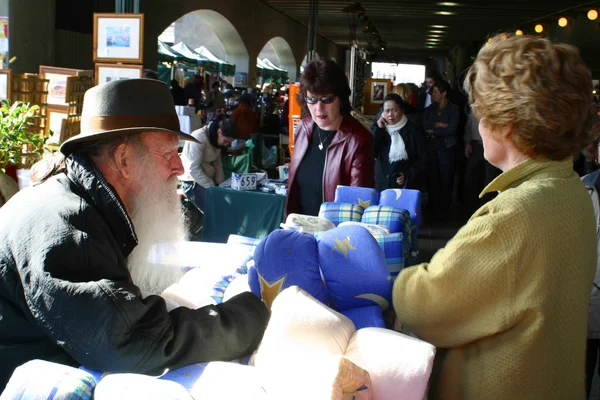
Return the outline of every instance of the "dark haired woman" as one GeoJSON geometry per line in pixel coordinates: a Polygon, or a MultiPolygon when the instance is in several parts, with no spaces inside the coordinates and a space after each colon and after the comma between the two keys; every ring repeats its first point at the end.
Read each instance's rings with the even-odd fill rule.
{"type": "Polygon", "coordinates": [[[183,191],[187,198],[195,204],[200,210],[204,210],[204,199],[205,189],[220,184],[224,179],[224,175],[221,160],[221,147],[228,147],[237,137],[236,125],[234,121],[225,118],[224,114],[218,114],[210,124],[190,134],[200,142],[198,143],[190,142],[185,144],[181,156],[185,172],[179,178],[182,182],[183,191]]]}
{"type": "Polygon", "coordinates": [[[300,81],[299,102],[307,106],[309,113],[302,120],[295,136],[295,146],[290,168],[287,213],[297,213],[309,215],[317,215],[322,202],[330,202],[334,200],[336,187],[340,185],[366,187],[374,187],[373,137],[359,122],[349,115],[351,110],[349,98],[351,92],[344,72],[335,62],[323,59],[313,61],[307,65],[300,81]]]}
{"type": "Polygon", "coordinates": [[[380,191],[391,188],[408,188],[417,189],[419,185],[419,180],[425,170],[425,146],[423,138],[417,126],[407,118],[404,112],[406,105],[398,94],[393,93],[385,96],[382,115],[377,121],[377,125],[373,132],[374,138],[374,152],[376,160],[376,189],[380,191]]]}

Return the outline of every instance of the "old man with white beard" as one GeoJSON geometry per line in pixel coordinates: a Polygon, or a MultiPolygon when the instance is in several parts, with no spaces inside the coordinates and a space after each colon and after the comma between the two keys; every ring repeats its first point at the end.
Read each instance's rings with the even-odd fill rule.
{"type": "Polygon", "coordinates": [[[148,265],[148,252],[154,244],[182,240],[184,233],[180,204],[176,193],[177,177],[184,172],[177,151],[179,139],[195,140],[180,131],[169,88],[159,81],[138,79],[111,82],[91,89],[85,95],[80,134],[64,142],[60,150],[65,156],[65,171],[36,186],[21,191],[0,209],[0,376],[0,393],[16,366],[32,359],[43,359],[100,370],[148,373],[157,373],[197,362],[234,359],[251,353],[261,340],[269,314],[259,299],[251,293],[243,293],[220,305],[204,307],[196,310],[181,307],[168,311],[164,300],[158,294],[180,277],[177,267],[152,267],[148,265]]]}

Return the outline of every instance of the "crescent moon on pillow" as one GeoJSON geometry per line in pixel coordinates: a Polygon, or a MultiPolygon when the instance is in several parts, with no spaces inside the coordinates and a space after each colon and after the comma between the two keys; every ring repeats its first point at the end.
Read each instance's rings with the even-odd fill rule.
{"type": "Polygon", "coordinates": [[[360,299],[365,299],[373,301],[381,307],[383,311],[386,311],[389,307],[389,302],[384,298],[383,297],[373,293],[367,293],[356,296],[355,297],[355,298],[360,299]]]}

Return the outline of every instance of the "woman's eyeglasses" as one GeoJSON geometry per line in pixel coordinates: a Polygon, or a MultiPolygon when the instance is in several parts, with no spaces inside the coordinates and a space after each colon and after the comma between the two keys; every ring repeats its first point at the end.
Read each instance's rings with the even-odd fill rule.
{"type": "Polygon", "coordinates": [[[316,104],[320,101],[324,104],[330,104],[334,102],[337,97],[336,95],[331,95],[323,97],[317,97],[309,96],[305,95],[304,98],[307,104],[311,104],[312,105],[316,104]]]}

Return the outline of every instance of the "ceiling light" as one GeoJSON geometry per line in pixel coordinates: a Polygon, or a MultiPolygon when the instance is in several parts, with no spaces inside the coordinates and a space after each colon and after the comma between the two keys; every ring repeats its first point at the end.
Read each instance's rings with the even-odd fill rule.
{"type": "Polygon", "coordinates": [[[523,36],[524,34],[524,33],[521,29],[517,29],[515,33],[515,35],[519,36],[523,36]]]}
{"type": "Polygon", "coordinates": [[[429,49],[434,49],[438,47],[436,46],[429,45],[425,47],[429,49]]]}
{"type": "Polygon", "coordinates": [[[435,39],[431,38],[433,39],[426,39],[427,42],[439,42],[442,40],[440,39],[435,39]]]}
{"type": "Polygon", "coordinates": [[[436,37],[440,38],[443,36],[439,34],[427,34],[428,37],[436,37]]]}
{"type": "Polygon", "coordinates": [[[537,24],[534,29],[535,29],[535,32],[540,33],[542,33],[544,29],[543,25],[539,24],[537,24]]]}
{"type": "Polygon", "coordinates": [[[567,18],[563,17],[560,17],[558,21],[558,25],[561,27],[566,27],[568,25],[568,21],[567,18]]]}
{"type": "Polygon", "coordinates": [[[591,9],[587,14],[588,19],[592,20],[596,20],[598,17],[598,11],[594,9],[591,9]]]}
{"type": "Polygon", "coordinates": [[[443,34],[447,32],[440,30],[431,30],[428,32],[433,33],[438,33],[443,34]]]}
{"type": "Polygon", "coordinates": [[[460,4],[455,2],[441,2],[437,4],[441,6],[451,7],[460,6],[460,4]]]}
{"type": "Polygon", "coordinates": [[[436,11],[435,14],[440,15],[448,16],[456,14],[454,13],[456,12],[446,11],[436,11]]]}
{"type": "Polygon", "coordinates": [[[441,29],[448,28],[448,26],[444,25],[429,25],[429,27],[434,28],[441,29]]]}

